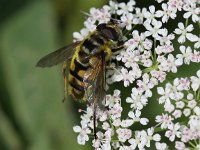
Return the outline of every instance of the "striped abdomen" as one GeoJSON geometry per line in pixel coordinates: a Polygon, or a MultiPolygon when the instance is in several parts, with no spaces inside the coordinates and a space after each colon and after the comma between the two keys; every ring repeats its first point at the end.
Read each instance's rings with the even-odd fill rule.
{"type": "Polygon", "coordinates": [[[103,36],[98,34],[98,32],[94,32],[87,38],[86,38],[80,46],[81,47],[77,47],[76,51],[72,59],[70,67],[69,80],[69,94],[75,99],[81,99],[85,100],[85,92],[83,78],[86,71],[92,67],[90,61],[91,63],[91,59],[97,56],[104,51],[106,51],[101,47],[107,44],[108,40],[104,37],[103,36]]]}

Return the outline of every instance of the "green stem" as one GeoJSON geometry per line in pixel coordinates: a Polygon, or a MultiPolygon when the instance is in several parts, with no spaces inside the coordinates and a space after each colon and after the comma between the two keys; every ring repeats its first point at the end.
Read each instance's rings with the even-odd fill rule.
{"type": "Polygon", "coordinates": [[[188,25],[188,19],[186,19],[185,26],[186,28],[188,25]]]}
{"type": "Polygon", "coordinates": [[[153,65],[150,67],[143,70],[144,73],[147,73],[153,70],[159,69],[158,68],[158,64],[160,63],[156,62],[153,62],[153,65]]]}
{"type": "Polygon", "coordinates": [[[195,145],[191,142],[188,143],[194,148],[197,146],[195,145]]]}

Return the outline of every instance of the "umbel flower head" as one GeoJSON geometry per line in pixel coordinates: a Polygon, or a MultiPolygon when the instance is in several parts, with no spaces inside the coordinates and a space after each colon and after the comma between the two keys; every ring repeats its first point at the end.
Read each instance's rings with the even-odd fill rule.
{"type": "Polygon", "coordinates": [[[107,85],[108,89],[115,83],[121,84],[120,89],[116,87],[113,91],[108,90],[105,98],[105,110],[98,109],[96,114],[97,134],[96,140],[93,135],[93,107],[88,105],[86,110],[81,113],[81,123],[73,128],[78,135],[77,140],[79,144],[84,145],[88,142],[97,150],[106,150],[117,149],[122,150],[147,149],[151,147],[158,150],[175,149],[181,150],[194,149],[200,149],[200,48],[200,0],[156,0],[160,7],[156,8],[154,5],[144,8],[139,8],[134,0],[131,0],[126,3],[122,2],[111,1],[106,5],[101,8],[91,8],[88,17],[84,23],[84,28],[79,32],[74,33],[74,40],[77,41],[83,40],[89,33],[95,30],[97,25],[101,23],[107,23],[114,19],[118,20],[120,26],[125,40],[125,48],[115,55],[113,55],[113,63],[114,69],[106,71],[107,85]],[[151,110],[159,109],[153,118],[149,113],[144,113],[152,101],[158,106],[151,106],[151,110]],[[196,69],[189,77],[184,72],[190,72],[190,66],[196,69]],[[179,68],[184,70],[180,77],[179,68]]]}

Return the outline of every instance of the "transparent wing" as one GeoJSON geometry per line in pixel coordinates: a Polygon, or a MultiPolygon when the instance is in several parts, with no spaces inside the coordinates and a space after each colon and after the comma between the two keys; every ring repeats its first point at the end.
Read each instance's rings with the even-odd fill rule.
{"type": "Polygon", "coordinates": [[[103,108],[102,101],[104,100],[105,96],[105,57],[96,57],[96,62],[94,63],[93,64],[94,67],[90,69],[85,72],[83,82],[84,80],[85,86],[85,94],[86,98],[90,104],[94,104],[94,106],[97,105],[101,108],[103,108]]]}
{"type": "Polygon", "coordinates": [[[103,104],[102,106],[102,101],[104,100],[105,96],[105,59],[104,54],[103,56],[91,58],[90,61],[90,63],[92,67],[85,72],[83,80],[85,87],[84,85],[85,90],[85,94],[86,98],[91,105],[93,105],[93,122],[94,136],[96,140],[97,138],[96,132],[97,134],[96,127],[96,113],[97,107],[98,105],[100,109],[104,109],[105,108],[103,104]]]}
{"type": "Polygon", "coordinates": [[[63,47],[43,57],[37,62],[36,66],[39,67],[50,67],[58,64],[71,57],[73,50],[74,49],[80,44],[80,42],[76,42],[74,43],[73,43],[69,45],[63,47]]]}

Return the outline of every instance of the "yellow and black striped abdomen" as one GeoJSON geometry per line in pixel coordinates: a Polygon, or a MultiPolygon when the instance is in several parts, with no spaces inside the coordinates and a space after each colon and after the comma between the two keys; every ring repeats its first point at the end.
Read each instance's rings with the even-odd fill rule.
{"type": "Polygon", "coordinates": [[[82,42],[79,47],[77,47],[74,55],[71,61],[69,76],[69,95],[70,95],[75,99],[80,99],[85,100],[85,91],[84,87],[85,87],[83,80],[85,72],[92,67],[90,61],[91,63],[92,58],[97,57],[100,53],[104,51],[102,48],[103,45],[107,45],[105,44],[109,41],[106,38],[100,35],[96,32],[94,32],[82,42]]]}
{"type": "Polygon", "coordinates": [[[84,94],[85,94],[83,78],[86,70],[87,70],[89,66],[85,66],[81,63],[79,59],[78,54],[80,50],[81,49],[77,48],[75,53],[71,61],[70,69],[69,74],[69,95],[70,95],[75,99],[82,99],[84,98],[84,94]]]}

